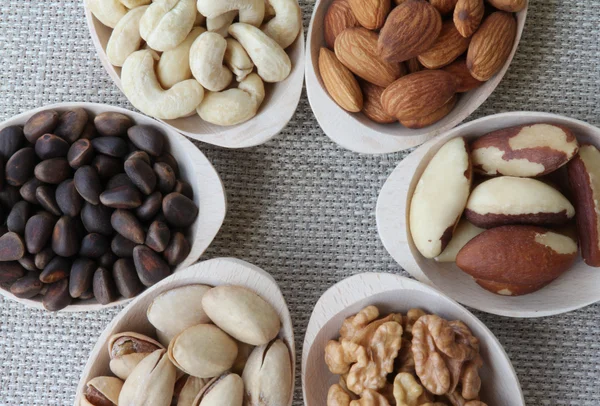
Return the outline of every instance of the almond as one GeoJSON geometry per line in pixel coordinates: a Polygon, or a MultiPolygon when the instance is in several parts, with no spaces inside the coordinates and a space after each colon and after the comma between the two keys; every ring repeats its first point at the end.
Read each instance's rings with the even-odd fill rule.
{"type": "Polygon", "coordinates": [[[419,61],[417,57],[413,58],[412,58],[407,61],[406,62],[407,69],[409,73],[414,73],[423,70],[423,68],[419,61]]]}
{"type": "Polygon", "coordinates": [[[438,69],[451,63],[469,48],[470,39],[462,36],[458,31],[452,21],[448,21],[443,23],[441,32],[439,36],[432,46],[426,51],[418,56],[419,62],[428,69],[438,69]]]}
{"type": "Polygon", "coordinates": [[[375,122],[385,124],[395,122],[396,118],[390,115],[385,112],[381,103],[381,95],[385,89],[367,82],[362,82],[361,84],[364,100],[362,112],[371,120],[375,122]]]}
{"type": "Polygon", "coordinates": [[[419,72],[410,74],[399,79],[386,88],[382,95],[382,105],[387,113],[396,117],[400,120],[412,120],[424,117],[430,115],[450,101],[455,94],[456,88],[456,82],[453,76],[445,71],[437,70],[426,70],[419,72]]]}
{"type": "Polygon", "coordinates": [[[594,145],[583,145],[580,149],[579,153],[574,159],[570,161],[567,167],[568,171],[569,180],[577,212],[577,217],[576,215],[578,235],[581,246],[581,253],[584,261],[587,265],[595,267],[600,267],[600,152],[594,145]]]}
{"type": "Polygon", "coordinates": [[[457,0],[430,0],[430,2],[439,12],[441,15],[447,14],[453,11],[457,3],[457,0]]]}
{"type": "Polygon", "coordinates": [[[469,48],[467,56],[467,66],[473,77],[481,81],[487,81],[501,69],[508,59],[513,48],[517,32],[517,24],[513,15],[506,12],[499,11],[493,13],[485,19],[482,25],[473,36],[469,48]]]}
{"type": "Polygon", "coordinates": [[[527,4],[527,0],[487,0],[491,5],[500,10],[510,12],[517,12],[523,10],[527,4]]]}
{"type": "Polygon", "coordinates": [[[439,121],[448,115],[453,109],[456,104],[457,100],[457,96],[453,96],[448,102],[438,109],[432,113],[426,116],[411,120],[402,120],[401,124],[408,128],[414,129],[418,129],[426,127],[431,125],[439,121]]]}
{"type": "Polygon", "coordinates": [[[498,294],[512,296],[530,293],[543,287],[567,271],[573,264],[577,256],[578,250],[577,243],[571,238],[540,227],[530,226],[503,226],[488,230],[480,234],[467,243],[459,252],[456,258],[456,263],[459,268],[474,278],[476,282],[486,289],[498,294]]]}
{"type": "Polygon", "coordinates": [[[334,0],[327,11],[324,20],[324,36],[327,47],[333,50],[336,37],[347,28],[359,26],[359,24],[350,7],[348,0],[334,0]]]}
{"type": "Polygon", "coordinates": [[[444,67],[443,70],[453,75],[457,83],[457,93],[463,93],[477,88],[484,83],[474,78],[471,74],[466,65],[466,60],[463,58],[459,58],[451,64],[444,67]]]}
{"type": "Polygon", "coordinates": [[[423,0],[406,0],[391,11],[381,31],[378,42],[378,49],[383,58],[390,61],[402,62],[417,56],[431,47],[439,35],[442,27],[442,21],[439,11],[428,2],[423,0]]]}
{"type": "Polygon", "coordinates": [[[391,9],[391,0],[349,0],[350,7],[355,17],[362,26],[370,30],[375,30],[381,28],[384,24],[387,16],[391,9]]]}
{"type": "Polygon", "coordinates": [[[359,85],[353,74],[339,61],[334,53],[326,48],[322,47],[319,54],[319,71],[325,87],[329,94],[336,103],[345,110],[351,112],[360,112],[363,106],[363,96],[359,85]]]}
{"type": "Polygon", "coordinates": [[[454,10],[453,20],[457,29],[463,37],[470,37],[475,33],[480,25],[484,15],[485,9],[484,0],[458,0],[456,7],[454,10]]]}
{"type": "Polygon", "coordinates": [[[377,53],[377,34],[361,27],[345,29],[337,38],[335,44],[335,54],[342,63],[356,75],[369,82],[382,87],[386,87],[405,73],[403,64],[393,62],[389,62],[381,58],[377,53]]]}

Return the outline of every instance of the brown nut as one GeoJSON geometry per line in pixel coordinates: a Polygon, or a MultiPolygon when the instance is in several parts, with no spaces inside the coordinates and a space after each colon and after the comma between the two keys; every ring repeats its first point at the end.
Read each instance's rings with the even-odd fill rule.
{"type": "Polygon", "coordinates": [[[172,168],[168,164],[164,163],[155,163],[153,167],[154,171],[156,175],[158,184],[157,187],[159,191],[165,194],[172,192],[175,186],[176,180],[175,174],[172,168]]]}
{"type": "Polygon", "coordinates": [[[350,112],[359,112],[363,106],[363,94],[355,77],[349,69],[341,63],[334,53],[326,48],[322,47],[319,54],[319,74],[328,93],[335,102],[343,109],[350,112]]]}
{"type": "Polygon", "coordinates": [[[118,174],[123,172],[123,164],[122,160],[118,158],[112,157],[103,154],[99,154],[94,157],[92,163],[92,167],[95,168],[100,178],[105,179],[109,179],[118,174]]]}
{"type": "Polygon", "coordinates": [[[43,160],[54,158],[63,157],[67,156],[68,151],[70,146],[68,142],[61,138],[55,135],[51,134],[45,134],[36,140],[35,147],[35,151],[38,157],[43,160]]]}
{"type": "Polygon", "coordinates": [[[63,216],[55,224],[52,235],[52,250],[58,255],[65,257],[69,257],[74,255],[79,251],[80,245],[80,238],[79,238],[76,226],[76,222],[74,218],[67,216],[63,216]]]}
{"type": "Polygon", "coordinates": [[[92,282],[94,295],[100,304],[106,305],[114,301],[118,298],[118,293],[111,272],[104,268],[101,267],[96,269],[92,282]]]}
{"type": "Polygon", "coordinates": [[[391,8],[391,0],[370,0],[366,1],[362,0],[349,0],[349,4],[353,14],[362,26],[370,30],[378,30],[383,26],[391,8]]]}
{"type": "Polygon", "coordinates": [[[453,21],[458,31],[463,37],[467,38],[473,35],[479,27],[485,12],[484,0],[458,0],[454,10],[453,21]]]}
{"type": "Polygon", "coordinates": [[[184,235],[180,232],[172,233],[171,240],[168,245],[164,252],[164,256],[170,266],[174,267],[178,265],[185,260],[188,256],[191,250],[189,243],[184,235]]]}
{"type": "Polygon", "coordinates": [[[69,278],[69,274],[71,270],[71,261],[65,257],[55,256],[46,266],[42,272],[39,276],[40,281],[48,284],[56,282],[65,279],[69,278]]]}
{"type": "Polygon", "coordinates": [[[23,185],[33,176],[35,167],[37,162],[37,158],[34,149],[30,147],[26,147],[19,150],[12,155],[5,165],[5,171],[6,183],[13,186],[19,186],[23,185]]]}
{"type": "Polygon", "coordinates": [[[600,267],[600,235],[598,230],[600,229],[600,198],[598,195],[600,188],[598,184],[600,177],[600,168],[597,163],[600,162],[600,151],[593,145],[586,144],[581,146],[579,153],[574,159],[570,161],[567,167],[570,185],[577,213],[576,217],[578,238],[581,245],[581,254],[585,263],[590,266],[596,267],[600,267]]]}
{"type": "Polygon", "coordinates": [[[8,262],[0,262],[0,284],[12,284],[12,283],[26,275],[26,269],[17,262],[12,261],[8,262]]]}
{"type": "Polygon", "coordinates": [[[145,232],[140,222],[131,212],[121,209],[113,211],[111,218],[111,224],[115,231],[132,241],[138,244],[144,244],[145,238],[145,232]]]}
{"type": "Polygon", "coordinates": [[[442,28],[439,36],[430,48],[419,54],[418,59],[423,66],[429,69],[439,69],[451,63],[467,50],[471,39],[463,37],[457,29],[453,21],[447,21],[442,24],[442,28]]]}
{"type": "MultiPolygon", "coordinates": [[[[44,184],[36,178],[31,178],[21,186],[18,190],[20,197],[16,195],[16,200],[13,202],[8,202],[2,201],[2,203],[9,207],[17,203],[21,198],[28,202],[33,204],[38,205],[39,203],[36,196],[36,191],[39,186],[44,184]],[[4,203],[12,203],[11,205],[4,203]]],[[[3,192],[0,193],[5,193],[10,192],[12,187],[6,186],[3,192]]],[[[8,197],[13,198],[10,196],[6,196],[8,197]]]]}
{"type": "Polygon", "coordinates": [[[11,293],[17,297],[24,299],[28,299],[33,297],[39,294],[42,290],[43,284],[39,279],[38,272],[32,271],[34,272],[28,272],[24,277],[20,278],[13,283],[10,288],[11,293]]]}
{"type": "Polygon", "coordinates": [[[68,279],[64,279],[57,282],[48,285],[48,289],[44,295],[42,302],[45,309],[49,311],[58,311],[63,309],[70,305],[72,301],[72,298],[69,293],[69,283],[68,279]]]}
{"type": "Polygon", "coordinates": [[[100,234],[96,233],[89,233],[82,239],[80,248],[79,253],[80,256],[92,258],[99,258],[108,251],[110,247],[109,240],[104,236],[100,234]]]}
{"type": "Polygon", "coordinates": [[[129,159],[125,162],[124,167],[125,171],[133,183],[146,195],[152,194],[156,186],[156,175],[150,165],[143,160],[134,158],[135,159],[129,159]]]}
{"type": "Polygon", "coordinates": [[[129,128],[133,126],[133,121],[127,116],[123,114],[115,112],[105,112],[98,115],[94,118],[94,125],[101,136],[125,136],[129,128]]]}
{"type": "Polygon", "coordinates": [[[86,292],[92,289],[93,279],[96,269],[96,265],[92,260],[85,258],[77,258],[72,264],[69,277],[69,292],[72,298],[79,298],[86,292]]]}
{"type": "Polygon", "coordinates": [[[128,154],[128,147],[127,143],[123,138],[119,137],[110,137],[107,136],[103,137],[99,137],[90,141],[96,152],[103,154],[113,157],[122,158],[128,154]]]}
{"type": "Polygon", "coordinates": [[[10,157],[22,147],[25,142],[25,138],[23,134],[23,128],[19,126],[10,126],[3,128],[0,132],[0,157],[2,158],[3,162],[7,162],[10,157]]]}
{"type": "Polygon", "coordinates": [[[530,293],[546,285],[571,268],[576,258],[578,251],[577,243],[571,238],[540,227],[530,226],[502,226],[485,231],[467,243],[459,252],[456,258],[456,263],[459,268],[470,275],[484,288],[500,295],[518,295],[530,293]],[[493,257],[487,254],[493,250],[493,257]]]}
{"type": "Polygon", "coordinates": [[[81,211],[81,219],[87,231],[99,233],[106,236],[110,236],[114,234],[114,231],[111,224],[111,215],[113,210],[101,204],[95,205],[85,202],[81,211]]]}
{"type": "Polygon", "coordinates": [[[159,221],[155,221],[149,226],[148,231],[146,236],[145,245],[151,248],[157,252],[163,252],[166,248],[170,240],[171,233],[169,227],[163,222],[159,221]]]}
{"type": "Polygon", "coordinates": [[[157,350],[165,348],[158,342],[151,338],[141,334],[133,332],[124,332],[112,335],[108,342],[108,350],[110,358],[110,368],[113,373],[122,380],[126,380],[142,359],[157,350]]]}
{"type": "Polygon", "coordinates": [[[457,3],[457,0],[430,0],[430,3],[437,9],[440,14],[445,15],[451,13],[454,9],[457,3]]]}
{"type": "Polygon", "coordinates": [[[28,253],[36,254],[42,250],[50,240],[57,219],[48,212],[41,212],[29,218],[26,224],[24,237],[28,253]]]}
{"type": "Polygon", "coordinates": [[[456,256],[461,249],[471,240],[486,230],[472,224],[463,217],[458,224],[449,243],[441,254],[435,258],[436,261],[441,262],[456,262],[456,256]]]}
{"type": "Polygon", "coordinates": [[[168,265],[161,257],[148,247],[140,245],[133,250],[133,258],[138,276],[141,282],[146,286],[151,286],[163,279],[167,277],[171,274],[171,270],[168,265]]]}
{"type": "Polygon", "coordinates": [[[113,238],[111,242],[111,251],[116,255],[122,258],[129,257],[133,257],[133,250],[138,244],[128,239],[117,233],[113,238]]]}
{"type": "Polygon", "coordinates": [[[143,291],[144,287],[138,277],[133,261],[129,258],[121,258],[114,263],[112,273],[118,291],[123,297],[128,298],[134,297],[142,291],[143,291]]]}
{"type": "Polygon", "coordinates": [[[338,35],[347,28],[360,26],[352,11],[348,0],[334,0],[329,7],[325,15],[323,25],[325,41],[330,50],[334,49],[335,40],[338,35]]]}
{"type": "Polygon", "coordinates": [[[77,190],[73,179],[67,179],[57,186],[55,194],[56,202],[63,215],[75,217],[80,214],[83,203],[83,199],[77,190]]]}
{"type": "Polygon", "coordinates": [[[97,170],[92,166],[85,165],[76,170],[74,177],[74,185],[80,195],[88,202],[94,205],[98,205],[100,202],[99,197],[102,192],[102,184],[97,170]]]}
{"type": "Polygon", "coordinates": [[[84,165],[90,165],[95,155],[95,151],[89,139],[79,139],[71,145],[68,151],[67,155],[67,159],[70,165],[73,169],[77,169],[84,165]]]}
{"type": "Polygon", "coordinates": [[[43,161],[35,166],[34,173],[36,178],[43,182],[51,184],[58,184],[71,177],[72,175],[72,170],[68,162],[65,158],[54,158],[43,161]]]}
{"type": "Polygon", "coordinates": [[[8,232],[0,237],[0,262],[9,261],[13,261],[21,259],[25,254],[25,244],[21,236],[14,232],[8,232]]]}
{"type": "Polygon", "coordinates": [[[164,147],[164,134],[154,126],[142,125],[137,125],[127,129],[127,134],[130,141],[139,149],[146,152],[152,156],[159,156],[162,154],[164,147]]]}
{"type": "Polygon", "coordinates": [[[155,217],[162,208],[162,203],[163,197],[160,191],[156,191],[145,198],[140,206],[136,210],[136,216],[142,221],[148,221],[155,217]]]}
{"type": "Polygon", "coordinates": [[[527,4],[527,0],[487,0],[491,5],[497,9],[509,12],[518,12],[524,9],[527,4]]]}
{"type": "Polygon", "coordinates": [[[25,254],[22,258],[18,259],[19,264],[24,267],[27,271],[39,271],[39,270],[35,264],[34,257],[34,255],[30,254],[25,254]]]}
{"type": "Polygon", "coordinates": [[[42,208],[46,210],[52,214],[58,216],[62,215],[60,208],[57,203],[55,196],[56,192],[54,187],[47,185],[41,185],[36,190],[36,198],[39,204],[42,208]]]}
{"type": "Polygon", "coordinates": [[[106,190],[108,190],[123,186],[127,186],[134,187],[133,183],[131,181],[128,176],[124,173],[120,173],[110,178],[106,184],[106,190]]]}
{"type": "Polygon", "coordinates": [[[386,113],[381,103],[381,96],[385,89],[384,88],[362,81],[361,86],[363,97],[363,103],[362,112],[371,120],[383,124],[396,122],[396,118],[386,113]]]}
{"type": "Polygon", "coordinates": [[[64,139],[70,143],[74,142],[81,136],[88,121],[88,114],[83,108],[76,108],[64,112],[60,115],[57,128],[54,131],[55,134],[64,139]]]}
{"type": "Polygon", "coordinates": [[[193,200],[194,194],[194,192],[191,185],[190,184],[186,182],[181,180],[177,180],[173,192],[180,193],[189,198],[193,200]]]}
{"type": "Polygon", "coordinates": [[[26,224],[30,216],[31,212],[31,207],[27,201],[20,201],[14,205],[10,211],[6,221],[6,225],[8,230],[22,235],[24,234],[26,224]]]}
{"type": "Polygon", "coordinates": [[[51,246],[48,246],[38,253],[36,255],[35,253],[34,262],[37,269],[44,269],[55,256],[56,255],[52,249],[51,246]]]}
{"type": "Polygon", "coordinates": [[[163,162],[168,164],[174,171],[177,177],[178,175],[179,177],[179,168],[177,160],[171,154],[167,152],[163,152],[163,154],[156,158],[154,162],[163,162]]]}
{"type": "Polygon", "coordinates": [[[471,152],[474,168],[478,173],[491,176],[502,175],[525,177],[532,177],[545,175],[559,168],[564,165],[577,154],[579,147],[577,140],[572,131],[563,126],[551,124],[540,123],[502,129],[487,134],[475,140],[471,145],[471,152]]]}
{"type": "Polygon", "coordinates": [[[427,127],[441,120],[447,116],[454,108],[457,101],[457,97],[453,96],[448,102],[438,109],[432,113],[422,117],[416,119],[408,120],[401,120],[400,123],[408,128],[414,129],[418,129],[427,127]]]}
{"type": "Polygon", "coordinates": [[[109,189],[108,189],[100,194],[99,198],[101,203],[108,207],[120,209],[133,209],[142,205],[142,196],[139,190],[134,185],[124,185],[109,189]]]}
{"type": "Polygon", "coordinates": [[[536,179],[502,176],[487,180],[475,187],[469,197],[465,210],[465,217],[473,224],[482,228],[491,228],[503,225],[518,224],[543,225],[558,225],[566,223],[575,216],[575,209],[566,197],[553,187],[536,179]]]}
{"type": "Polygon", "coordinates": [[[190,199],[179,193],[170,193],[163,198],[162,205],[162,210],[169,224],[175,227],[184,228],[191,226],[197,218],[199,210],[195,203],[190,199]]]}
{"type": "Polygon", "coordinates": [[[433,258],[440,254],[451,240],[454,229],[460,218],[469,197],[472,175],[472,169],[466,141],[462,138],[454,138],[442,146],[433,157],[422,174],[410,202],[409,221],[410,232],[414,243],[421,254],[427,258],[433,258]],[[432,191],[441,198],[435,199],[430,198],[432,191]],[[440,193],[441,190],[447,190],[447,193],[440,193]],[[443,206],[443,210],[438,208],[443,206]]]}
{"type": "Polygon", "coordinates": [[[456,93],[463,93],[475,89],[479,87],[484,83],[474,78],[473,77],[470,72],[466,65],[466,60],[463,58],[459,58],[449,65],[442,68],[445,71],[453,75],[457,84],[456,93]]]}
{"type": "Polygon", "coordinates": [[[53,110],[47,110],[34,114],[25,124],[23,130],[24,135],[30,143],[35,144],[38,138],[47,133],[52,133],[58,124],[59,118],[59,114],[53,110]]]}

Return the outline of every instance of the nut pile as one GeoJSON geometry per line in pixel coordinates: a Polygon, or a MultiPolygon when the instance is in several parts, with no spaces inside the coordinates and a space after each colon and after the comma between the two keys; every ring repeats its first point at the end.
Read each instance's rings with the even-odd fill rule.
{"type": "Polygon", "coordinates": [[[156,328],[158,340],[133,332],[114,334],[109,341],[110,370],[116,377],[107,376],[95,377],[88,382],[81,397],[81,406],[125,405],[186,406],[240,406],[245,405],[286,406],[292,395],[292,363],[289,348],[278,336],[281,326],[280,320],[274,308],[254,292],[239,286],[223,286],[189,285],[167,291],[157,296],[147,310],[148,321],[156,328]]]}
{"type": "Polygon", "coordinates": [[[430,315],[419,309],[410,309],[406,315],[395,313],[382,317],[377,307],[368,306],[342,323],[339,340],[330,340],[325,349],[325,360],[331,372],[340,376],[339,383],[331,386],[327,398],[327,406],[442,406],[446,405],[461,406],[486,406],[479,400],[481,383],[479,372],[483,362],[479,354],[479,341],[462,321],[448,321],[436,315],[430,315]]]}
{"type": "Polygon", "coordinates": [[[171,274],[171,269],[183,261],[190,253],[190,246],[184,234],[198,215],[191,186],[179,178],[178,162],[166,150],[164,135],[155,127],[135,124],[128,116],[110,111],[91,118],[83,108],[62,111],[46,110],[33,115],[23,126],[11,126],[0,131],[0,199],[2,222],[0,233],[0,285],[20,298],[33,298],[41,293],[45,309],[56,311],[68,306],[75,299],[95,299],[106,305],[121,296],[130,298],[171,274]]]}
{"type": "Polygon", "coordinates": [[[105,51],[111,65],[122,67],[121,78],[124,92],[132,104],[145,114],[161,119],[176,119],[197,113],[204,121],[221,126],[229,126],[243,123],[256,115],[265,97],[264,82],[273,83],[284,81],[291,72],[292,63],[285,50],[295,41],[302,27],[301,10],[296,0],[86,0],[87,7],[101,23],[113,29],[105,51]]]}
{"type": "Polygon", "coordinates": [[[487,5],[481,0],[334,0],[327,11],[324,20],[324,36],[326,47],[321,47],[318,61],[321,78],[328,93],[337,104],[348,112],[362,112],[372,121],[384,124],[398,121],[406,127],[415,129],[430,126],[450,113],[457,102],[458,94],[475,89],[499,72],[510,56],[517,33],[517,23],[513,14],[525,8],[527,0],[487,0],[487,5]]]}
{"type": "Polygon", "coordinates": [[[460,269],[472,276],[479,285],[496,294],[513,296],[531,293],[547,285],[572,267],[578,256],[578,240],[581,245],[581,253],[586,265],[600,267],[600,183],[600,151],[593,145],[580,145],[571,129],[558,125],[540,123],[501,129],[475,139],[469,146],[464,138],[454,138],[441,147],[429,163],[418,182],[410,204],[409,223],[414,244],[423,256],[442,262],[455,262],[460,269]]]}

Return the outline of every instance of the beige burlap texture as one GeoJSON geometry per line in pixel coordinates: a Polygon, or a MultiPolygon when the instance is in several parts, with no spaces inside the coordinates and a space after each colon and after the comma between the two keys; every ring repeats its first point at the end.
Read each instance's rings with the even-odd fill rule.
{"type": "MultiPolygon", "coordinates": [[[[345,151],[329,140],[318,126],[304,93],[295,116],[275,140],[250,150],[227,150],[200,143],[195,143],[213,163],[223,179],[228,195],[229,211],[222,229],[203,259],[230,255],[253,263],[270,272],[279,283],[293,316],[299,359],[304,332],[315,302],[328,287],[345,277],[362,272],[382,272],[405,273],[386,252],[378,238],[374,213],[378,192],[389,174],[405,154],[401,153],[378,156],[366,156],[345,151]]],[[[104,71],[97,56],[85,23],[82,0],[0,0],[0,121],[27,110],[55,102],[86,101],[133,108],[104,71]]],[[[522,41],[509,73],[488,101],[470,119],[506,111],[533,110],[557,113],[600,125],[600,0],[532,0],[522,41]]],[[[0,298],[0,405],[72,405],[79,376],[98,335],[121,308],[91,313],[53,314],[29,309],[16,303],[0,298]]],[[[519,376],[527,405],[600,405],[600,305],[594,305],[568,314],[540,319],[517,320],[476,312],[503,344],[519,376]]],[[[314,1],[301,1],[307,28],[314,1]]],[[[303,405],[298,377],[294,406],[303,405]]]]}

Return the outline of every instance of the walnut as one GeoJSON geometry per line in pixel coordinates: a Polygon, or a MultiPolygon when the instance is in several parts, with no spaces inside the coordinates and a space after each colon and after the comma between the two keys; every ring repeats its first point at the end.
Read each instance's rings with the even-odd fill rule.
{"type": "Polygon", "coordinates": [[[450,402],[453,406],[487,406],[487,404],[477,399],[473,400],[466,400],[458,391],[454,391],[445,395],[450,402]]]}
{"type": "Polygon", "coordinates": [[[468,362],[478,358],[479,348],[479,343],[465,324],[459,321],[449,322],[435,315],[427,315],[419,318],[412,328],[413,337],[412,342],[412,347],[415,363],[415,370],[423,385],[433,394],[442,395],[455,391],[456,387],[461,383],[467,388],[466,394],[471,398],[477,386],[478,375],[477,371],[481,362],[475,362],[471,367],[468,362]],[[468,372],[465,376],[463,371],[467,366],[468,372]]]}
{"type": "Polygon", "coordinates": [[[395,360],[394,371],[398,373],[403,372],[411,373],[411,374],[415,373],[415,366],[414,357],[412,351],[412,345],[410,340],[403,338],[402,341],[401,348],[396,359],[395,360]]]}
{"type": "Polygon", "coordinates": [[[366,389],[361,395],[361,399],[351,401],[349,406],[391,406],[384,396],[375,391],[370,389],[366,389]]]}
{"type": "MultiPolygon", "coordinates": [[[[362,394],[363,390],[370,389],[376,390],[381,389],[385,386],[387,374],[392,372],[394,360],[396,358],[401,345],[402,329],[401,325],[393,321],[382,323],[376,330],[372,336],[368,347],[369,361],[364,364],[364,358],[359,356],[355,357],[357,361],[350,369],[346,382],[349,389],[356,394],[362,394]]],[[[342,343],[342,347],[348,342],[344,339],[342,343]]],[[[365,347],[356,345],[357,349],[365,347]]]]}
{"type": "Polygon", "coordinates": [[[351,399],[349,394],[338,384],[333,384],[330,388],[328,392],[327,401],[327,406],[349,406],[351,399]]]}
{"type": "Polygon", "coordinates": [[[465,399],[470,400],[475,399],[478,397],[481,387],[481,381],[478,370],[483,366],[483,362],[479,354],[475,359],[466,363],[463,367],[462,375],[461,380],[461,394],[465,399]]]}
{"type": "Polygon", "coordinates": [[[419,405],[418,400],[424,392],[423,388],[415,379],[412,374],[406,373],[398,373],[394,380],[394,397],[396,402],[396,406],[415,406],[419,405]]]}
{"type": "Polygon", "coordinates": [[[368,306],[355,315],[348,318],[344,321],[340,330],[340,340],[348,340],[364,346],[367,346],[378,327],[387,322],[394,321],[400,324],[402,323],[402,314],[391,314],[381,319],[377,320],[379,316],[379,310],[374,306],[368,306]]]}
{"type": "Polygon", "coordinates": [[[426,314],[423,310],[416,308],[409,310],[405,318],[405,322],[403,325],[404,328],[407,333],[412,333],[412,328],[415,322],[422,316],[426,315],[426,314]]]}
{"type": "Polygon", "coordinates": [[[326,346],[325,351],[325,361],[332,373],[342,375],[348,373],[352,364],[359,361],[362,365],[366,365],[368,362],[365,348],[348,340],[343,340],[340,342],[334,340],[330,340],[326,346]]]}

